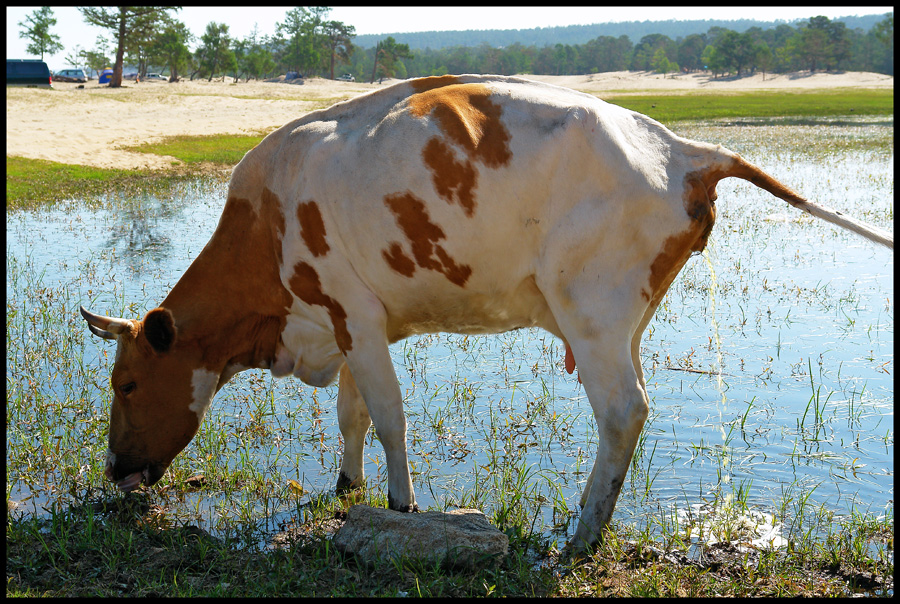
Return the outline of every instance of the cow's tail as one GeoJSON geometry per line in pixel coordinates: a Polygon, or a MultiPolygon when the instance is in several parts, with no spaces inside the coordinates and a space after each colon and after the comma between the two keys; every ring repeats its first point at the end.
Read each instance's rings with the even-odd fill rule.
{"type": "Polygon", "coordinates": [[[746,180],[763,189],[793,206],[817,218],[824,220],[842,228],[852,231],[872,241],[893,249],[893,238],[892,234],[847,216],[838,211],[817,204],[809,201],[800,196],[756,166],[746,161],[735,153],[731,158],[733,160],[723,173],[716,174],[721,178],[734,177],[746,180]]]}

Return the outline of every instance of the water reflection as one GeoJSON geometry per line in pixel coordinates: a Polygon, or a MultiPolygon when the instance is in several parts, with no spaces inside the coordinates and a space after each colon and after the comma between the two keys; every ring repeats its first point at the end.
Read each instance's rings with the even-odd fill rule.
{"type": "MultiPolygon", "coordinates": [[[[134,266],[141,266],[144,260],[153,263],[162,262],[171,251],[171,238],[160,232],[158,212],[149,212],[143,207],[131,207],[115,214],[114,223],[110,228],[110,236],[104,246],[109,249],[121,249],[122,258],[134,266]],[[139,258],[142,262],[133,262],[139,258]]],[[[166,213],[161,213],[163,218],[167,218],[166,213]]]]}
{"type": "Polygon", "coordinates": [[[197,219],[208,222],[208,216],[204,213],[197,215],[197,201],[204,198],[203,189],[209,187],[201,181],[185,185],[172,195],[162,199],[152,195],[147,195],[137,198],[122,200],[107,212],[103,219],[107,227],[108,237],[101,247],[113,254],[138,277],[148,269],[168,265],[167,259],[174,253],[173,240],[182,240],[186,237],[181,231],[194,229],[197,219]]]}

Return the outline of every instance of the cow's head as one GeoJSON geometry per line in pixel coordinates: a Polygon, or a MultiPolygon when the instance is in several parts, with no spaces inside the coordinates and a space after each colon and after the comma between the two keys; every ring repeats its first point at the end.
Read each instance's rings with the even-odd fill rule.
{"type": "Polygon", "coordinates": [[[160,479],[174,458],[190,441],[197,431],[202,418],[217,389],[220,374],[204,367],[199,347],[189,342],[180,342],[172,312],[163,308],[153,309],[140,321],[100,316],[89,312],[82,307],[81,313],[88,323],[91,332],[103,338],[117,340],[117,351],[111,378],[113,394],[105,475],[124,491],[129,491],[144,483],[150,486],[160,479]]]}

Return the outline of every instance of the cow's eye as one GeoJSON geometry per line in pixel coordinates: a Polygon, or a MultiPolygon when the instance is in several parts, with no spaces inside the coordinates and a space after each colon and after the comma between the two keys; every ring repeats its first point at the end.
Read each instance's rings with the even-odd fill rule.
{"type": "Polygon", "coordinates": [[[128,395],[135,390],[136,386],[135,382],[130,382],[121,386],[120,389],[123,395],[128,395]]]}

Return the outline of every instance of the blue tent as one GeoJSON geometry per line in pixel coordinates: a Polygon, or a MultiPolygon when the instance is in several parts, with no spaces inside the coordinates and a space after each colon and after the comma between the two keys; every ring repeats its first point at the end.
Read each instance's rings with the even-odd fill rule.
{"type": "Polygon", "coordinates": [[[112,77],[113,73],[113,69],[107,68],[102,71],[98,81],[99,84],[109,83],[112,77]]]}

